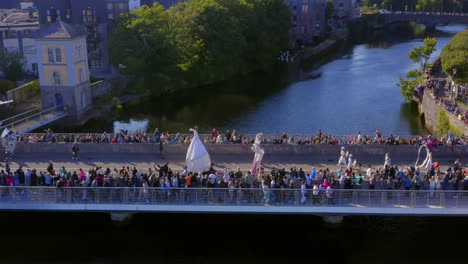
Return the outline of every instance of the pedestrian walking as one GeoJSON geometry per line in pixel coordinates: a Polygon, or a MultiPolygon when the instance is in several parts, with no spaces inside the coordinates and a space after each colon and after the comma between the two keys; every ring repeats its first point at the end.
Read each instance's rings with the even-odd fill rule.
{"type": "Polygon", "coordinates": [[[72,148],[72,159],[77,160],[78,160],[79,147],[77,143],[78,142],[74,142],[72,148]]]}
{"type": "Polygon", "coordinates": [[[159,157],[162,159],[164,159],[163,154],[163,143],[161,139],[159,142],[159,157]]]}

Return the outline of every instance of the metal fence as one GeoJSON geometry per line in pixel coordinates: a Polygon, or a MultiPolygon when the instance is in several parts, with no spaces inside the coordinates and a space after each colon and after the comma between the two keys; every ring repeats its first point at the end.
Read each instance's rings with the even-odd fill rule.
{"type": "Polygon", "coordinates": [[[120,205],[138,204],[157,205],[186,205],[195,206],[199,205],[208,206],[267,206],[337,207],[357,207],[380,208],[396,207],[411,208],[468,208],[468,191],[420,190],[366,190],[356,189],[352,190],[334,189],[333,194],[327,193],[327,190],[314,191],[309,189],[304,192],[299,189],[250,189],[202,188],[134,188],[130,187],[116,188],[109,187],[99,188],[66,187],[62,188],[50,187],[0,187],[0,205],[5,204],[37,204],[38,206],[46,204],[97,204],[120,205]]]}

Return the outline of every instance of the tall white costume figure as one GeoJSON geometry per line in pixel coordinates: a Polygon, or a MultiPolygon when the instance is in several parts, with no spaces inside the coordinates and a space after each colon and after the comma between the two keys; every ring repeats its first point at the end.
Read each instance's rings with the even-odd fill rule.
{"type": "Polygon", "coordinates": [[[199,137],[197,130],[191,128],[190,131],[194,132],[194,136],[189,146],[186,156],[186,161],[187,171],[192,172],[204,172],[209,170],[211,165],[211,161],[210,156],[202,142],[199,137]]]}
{"type": "Polygon", "coordinates": [[[16,146],[17,140],[18,135],[15,134],[6,128],[5,129],[1,135],[1,142],[3,146],[5,149],[5,155],[6,155],[5,159],[11,158],[11,156],[12,156],[16,146]]]}
{"type": "Polygon", "coordinates": [[[423,145],[419,148],[418,153],[418,157],[416,161],[414,166],[417,168],[425,168],[427,173],[432,167],[432,163],[433,165],[432,158],[432,154],[429,150],[429,148],[425,145],[423,145]],[[420,153],[423,147],[426,149],[426,157],[422,164],[420,165],[418,165],[419,157],[420,157],[420,153]]]}
{"type": "Polygon", "coordinates": [[[353,164],[353,158],[352,160],[353,156],[354,155],[350,154],[348,156],[348,163],[347,168],[350,169],[352,168],[353,164]]]}
{"type": "Polygon", "coordinates": [[[388,166],[389,168],[391,165],[391,160],[389,156],[389,153],[387,153],[386,152],[385,157],[384,167],[388,166]]]}
{"type": "Polygon", "coordinates": [[[264,155],[264,150],[261,146],[262,138],[263,134],[262,133],[258,133],[256,136],[253,146],[252,145],[251,150],[255,153],[252,165],[251,171],[252,175],[257,176],[257,169],[261,167],[261,163],[264,155]]]}
{"type": "Polygon", "coordinates": [[[347,165],[346,162],[346,154],[345,147],[341,147],[340,156],[339,160],[337,165],[339,166],[340,165],[346,166],[347,165]]]}

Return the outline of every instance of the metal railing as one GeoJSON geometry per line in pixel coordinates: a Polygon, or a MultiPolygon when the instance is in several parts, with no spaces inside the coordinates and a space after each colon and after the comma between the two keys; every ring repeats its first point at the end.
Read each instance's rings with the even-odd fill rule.
{"type": "Polygon", "coordinates": [[[2,205],[15,204],[66,204],[94,204],[123,205],[138,204],[161,205],[220,206],[277,206],[282,207],[286,206],[299,207],[350,207],[383,208],[395,207],[406,208],[468,208],[468,191],[422,190],[375,190],[349,189],[333,189],[332,195],[326,190],[317,191],[308,189],[304,192],[299,189],[219,188],[172,188],[102,187],[60,187],[22,187],[18,186],[10,187],[2,186],[0,190],[0,210],[2,205]]]}
{"type": "Polygon", "coordinates": [[[15,127],[19,125],[35,119],[38,117],[41,123],[47,121],[49,121],[44,119],[45,115],[53,114],[55,118],[57,113],[58,114],[63,114],[65,113],[64,108],[64,106],[56,106],[43,110],[40,108],[36,108],[22,113],[12,117],[6,119],[1,121],[1,125],[0,130],[7,128],[13,131],[15,127]]]}

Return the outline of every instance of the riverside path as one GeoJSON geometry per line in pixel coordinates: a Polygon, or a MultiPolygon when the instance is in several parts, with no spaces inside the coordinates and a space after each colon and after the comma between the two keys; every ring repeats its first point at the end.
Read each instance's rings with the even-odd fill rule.
{"type": "MultiPolygon", "coordinates": [[[[108,187],[41,187],[3,186],[0,190],[0,210],[57,211],[108,212],[117,220],[133,213],[167,212],[205,213],[310,214],[326,216],[341,216],[357,214],[368,215],[468,215],[468,191],[458,190],[437,191],[425,190],[401,190],[377,188],[373,191],[366,188],[358,189],[335,189],[330,198],[326,190],[320,190],[316,193],[309,189],[302,192],[300,188],[289,189],[261,188],[252,189],[242,188],[170,188],[108,187]]],[[[113,169],[124,166],[135,167],[145,172],[156,164],[168,163],[173,172],[182,172],[184,166],[186,145],[166,145],[164,159],[158,158],[157,147],[143,144],[81,144],[80,160],[71,159],[71,144],[62,144],[18,143],[14,161],[10,165],[13,171],[22,165],[24,170],[34,167],[38,171],[45,171],[51,160],[56,170],[63,166],[69,171],[77,171],[81,168],[86,171],[97,166],[113,169]]],[[[309,173],[314,166],[317,170],[328,168],[336,174],[340,146],[321,145],[315,146],[265,146],[266,153],[262,164],[267,173],[274,168],[288,170],[292,167],[300,168],[309,173]]],[[[363,175],[368,164],[375,170],[383,167],[385,153],[391,153],[392,162],[400,168],[405,168],[415,163],[418,151],[416,146],[346,146],[363,166],[363,175]]],[[[244,173],[250,169],[253,153],[237,145],[207,145],[216,170],[222,171],[226,168],[234,171],[238,168],[244,173]]],[[[459,146],[452,152],[441,146],[433,154],[433,160],[439,160],[442,172],[452,165],[458,157],[466,168],[468,146],[459,146]]]]}

